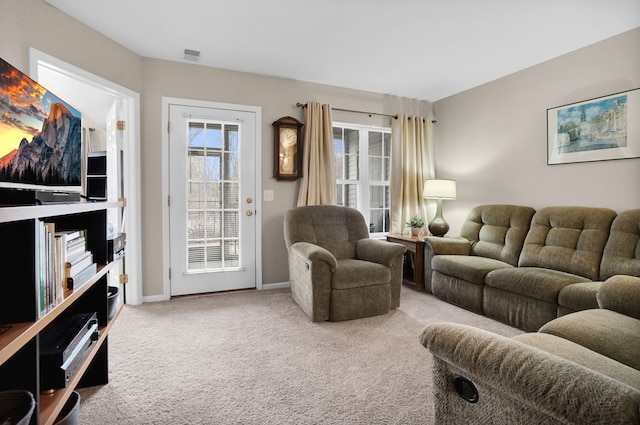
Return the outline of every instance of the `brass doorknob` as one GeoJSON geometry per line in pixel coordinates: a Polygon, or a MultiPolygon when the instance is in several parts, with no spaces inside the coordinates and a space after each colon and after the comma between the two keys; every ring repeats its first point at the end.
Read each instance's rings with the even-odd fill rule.
{"type": "Polygon", "coordinates": [[[247,210],[246,214],[247,216],[251,216],[253,215],[253,211],[251,210],[247,210]]]}
{"type": "Polygon", "coordinates": [[[250,204],[253,202],[252,198],[250,197],[249,196],[246,200],[247,203],[250,204]]]}

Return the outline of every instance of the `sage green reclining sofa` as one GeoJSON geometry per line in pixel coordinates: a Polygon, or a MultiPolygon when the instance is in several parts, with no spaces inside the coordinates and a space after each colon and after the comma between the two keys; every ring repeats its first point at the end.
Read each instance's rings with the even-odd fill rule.
{"type": "Polygon", "coordinates": [[[628,210],[618,214],[611,209],[576,206],[550,206],[538,210],[525,206],[495,204],[478,206],[469,213],[462,227],[460,237],[444,238],[430,236],[425,238],[425,289],[438,298],[526,331],[536,331],[546,323],[564,314],[597,307],[596,294],[603,281],[617,273],[640,277],[640,209],[628,210]]]}

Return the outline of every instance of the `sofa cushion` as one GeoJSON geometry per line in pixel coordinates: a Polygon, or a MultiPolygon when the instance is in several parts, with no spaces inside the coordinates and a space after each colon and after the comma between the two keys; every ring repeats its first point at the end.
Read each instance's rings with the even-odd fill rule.
{"type": "Polygon", "coordinates": [[[346,289],[383,284],[388,284],[391,279],[391,273],[389,268],[383,265],[367,261],[351,259],[338,260],[338,266],[332,277],[332,288],[337,289],[346,289]]]}
{"type": "Polygon", "coordinates": [[[495,204],[497,205],[483,205],[473,208],[469,213],[461,229],[461,236],[465,238],[471,242],[471,255],[486,257],[502,261],[516,267],[524,240],[529,229],[530,222],[535,210],[528,206],[505,205],[495,204]]]}
{"type": "Polygon", "coordinates": [[[520,335],[514,336],[513,339],[542,350],[546,352],[574,362],[624,383],[635,388],[640,389],[640,371],[568,340],[550,334],[540,333],[527,333],[520,335]]]}
{"type": "Polygon", "coordinates": [[[332,290],[330,297],[330,306],[329,321],[343,321],[384,314],[390,310],[391,306],[390,284],[378,285],[362,286],[349,289],[338,289],[332,290]]]}
{"type": "Polygon", "coordinates": [[[625,210],[619,214],[612,223],[610,234],[604,249],[600,273],[600,279],[604,281],[610,277],[618,274],[622,274],[640,277],[640,209],[625,210]]]}
{"type": "Polygon", "coordinates": [[[598,291],[602,284],[602,282],[597,282],[590,281],[586,282],[576,283],[563,287],[558,296],[558,316],[578,311],[598,308],[597,295],[598,291]]]}
{"type": "Polygon", "coordinates": [[[558,318],[549,322],[541,327],[539,332],[554,335],[574,342],[635,369],[640,371],[640,320],[612,311],[604,309],[594,309],[581,311],[558,318]]]}
{"type": "Polygon", "coordinates": [[[490,258],[474,256],[448,255],[437,255],[432,260],[432,268],[439,273],[461,279],[474,284],[483,285],[485,277],[488,273],[496,269],[513,268],[510,264],[490,258]]]}
{"type": "Polygon", "coordinates": [[[597,299],[599,307],[617,312],[640,320],[640,277],[621,275],[617,275],[605,280],[597,294],[597,299]]]}
{"type": "Polygon", "coordinates": [[[567,206],[545,207],[536,212],[532,220],[530,229],[526,237],[518,265],[522,267],[538,267],[562,271],[582,276],[592,280],[598,280],[600,264],[604,247],[608,237],[611,224],[616,215],[615,211],[605,208],[577,207],[567,206]]]}
{"type": "Polygon", "coordinates": [[[557,304],[559,292],[566,286],[579,282],[588,282],[586,278],[563,272],[549,269],[530,267],[519,267],[515,268],[495,270],[488,273],[485,279],[485,284],[489,286],[551,303],[557,304]]]}

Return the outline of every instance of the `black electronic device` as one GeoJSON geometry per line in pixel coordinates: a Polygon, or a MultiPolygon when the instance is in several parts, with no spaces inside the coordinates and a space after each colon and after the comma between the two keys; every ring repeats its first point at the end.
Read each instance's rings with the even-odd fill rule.
{"type": "MultiPolygon", "coordinates": [[[[29,190],[38,193],[47,191],[64,193],[69,192],[82,193],[83,185],[83,146],[82,113],[12,65],[0,58],[0,115],[3,121],[0,130],[0,187],[19,190],[29,190]]],[[[10,199],[3,199],[6,193],[2,192],[0,200],[4,205],[11,203],[10,199]]],[[[51,201],[47,198],[41,199],[41,203],[62,201],[51,201]]]]}
{"type": "Polygon", "coordinates": [[[98,340],[99,335],[97,313],[83,313],[64,317],[58,320],[51,326],[45,329],[40,335],[40,385],[41,391],[53,390],[66,387],[67,383],[74,377],[90,350],[94,342],[98,340]]]}
{"type": "Polygon", "coordinates": [[[112,261],[119,258],[123,255],[125,251],[126,239],[126,233],[122,233],[112,238],[107,240],[108,246],[107,254],[108,258],[108,261],[112,261]]]}
{"type": "Polygon", "coordinates": [[[81,194],[78,192],[72,192],[30,189],[9,189],[0,187],[0,203],[3,205],[38,205],[56,203],[76,203],[81,201],[81,194]]]}

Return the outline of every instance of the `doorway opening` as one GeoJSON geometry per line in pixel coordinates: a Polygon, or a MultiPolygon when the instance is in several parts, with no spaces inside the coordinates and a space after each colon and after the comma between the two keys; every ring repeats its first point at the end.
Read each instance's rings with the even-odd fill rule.
{"type": "Polygon", "coordinates": [[[88,118],[87,123],[83,122],[87,147],[92,150],[109,152],[109,146],[113,146],[121,165],[118,175],[120,186],[118,191],[126,200],[125,216],[113,217],[115,225],[126,234],[126,271],[128,281],[124,288],[124,297],[128,304],[142,304],[141,253],[140,160],[140,131],[139,94],[117,84],[46,54],[34,48],[29,48],[29,76],[83,112],[83,116],[88,118]],[[107,133],[114,125],[114,118],[125,123],[117,141],[107,133]]]}

